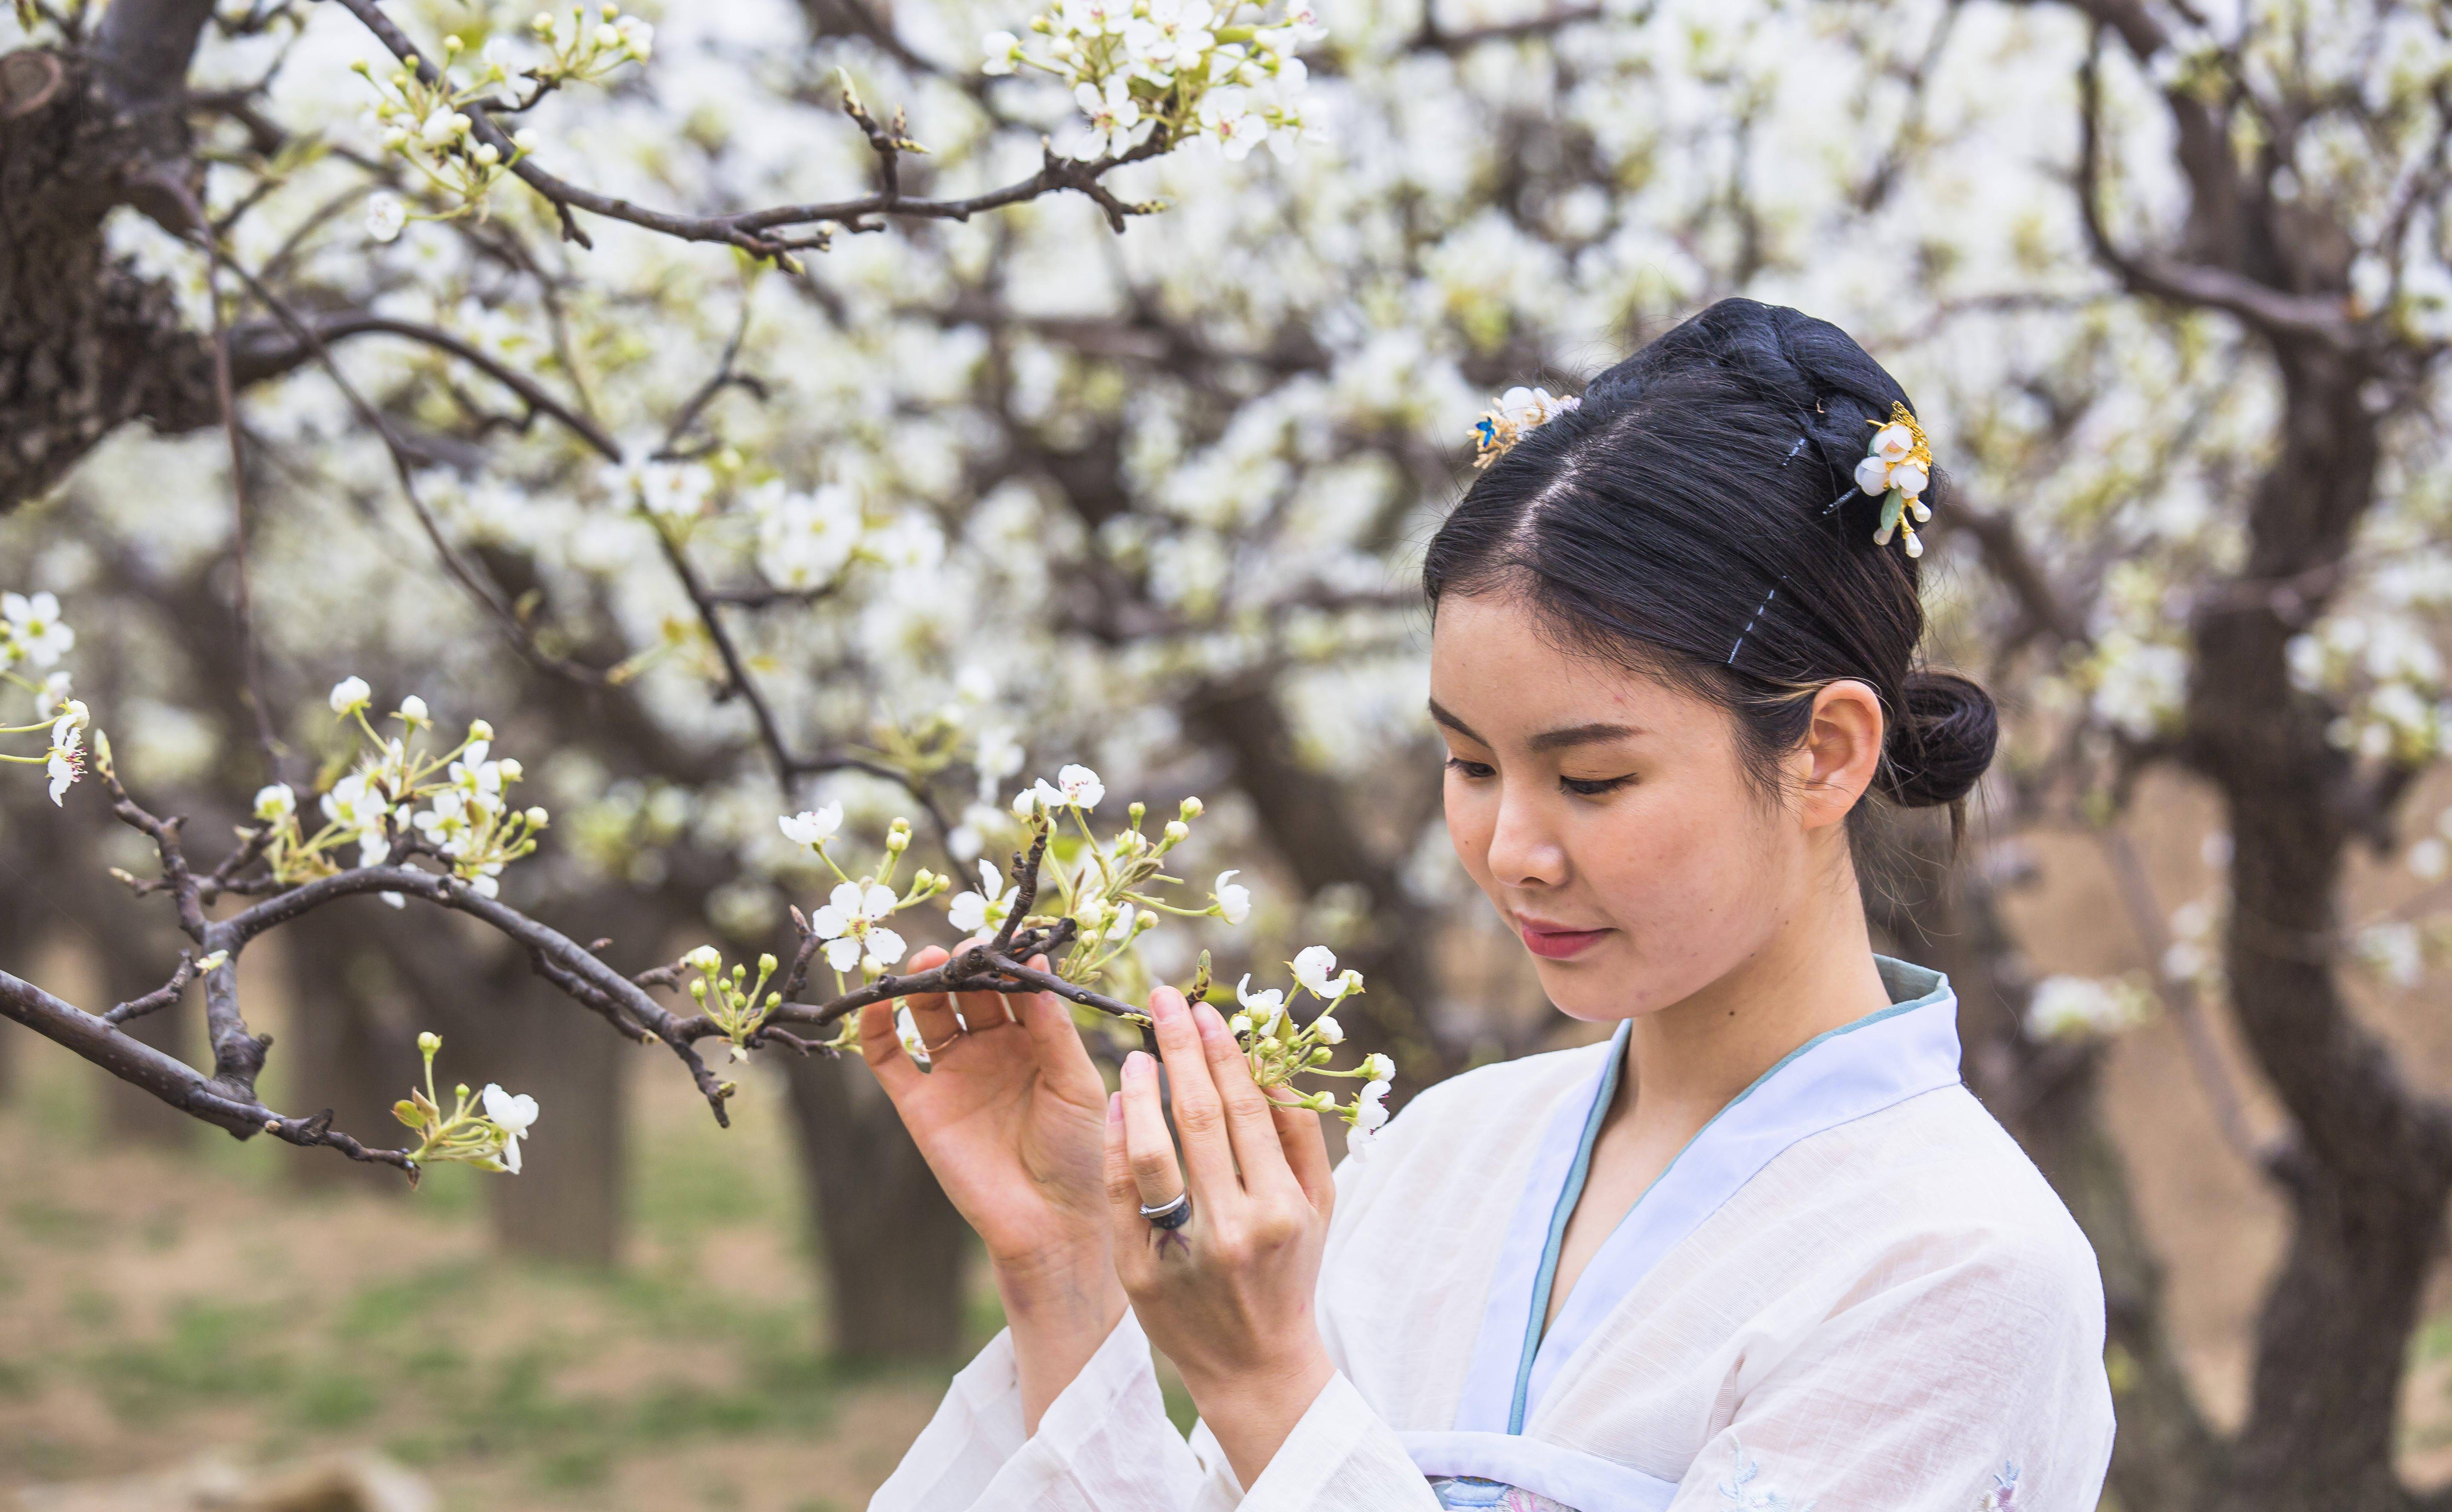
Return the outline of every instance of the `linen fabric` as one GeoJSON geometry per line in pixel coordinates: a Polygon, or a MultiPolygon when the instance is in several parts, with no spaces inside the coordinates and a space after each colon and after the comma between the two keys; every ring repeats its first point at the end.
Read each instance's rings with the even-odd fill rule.
{"type": "Polygon", "coordinates": [[[1542,1330],[1558,1240],[1625,1056],[1628,1038],[1479,1069],[1423,1091],[1367,1149],[1344,1160],[1315,1301],[1335,1374],[1254,1485],[1243,1488],[1203,1424],[1186,1439],[1168,1422],[1146,1339],[1131,1312],[1025,1437],[1009,1335],[999,1335],[956,1379],[941,1407],[871,1504],[872,1512],[1430,1512],[1457,1507],[1568,1512],[2091,1512],[2108,1462],[2114,1424],[2103,1356],[2103,1298],[2093,1252],[2042,1175],[1959,1082],[1954,997],[1937,972],[1882,960],[1893,1006],[1799,1047],[1712,1120],[1633,1206],[1542,1330]]]}

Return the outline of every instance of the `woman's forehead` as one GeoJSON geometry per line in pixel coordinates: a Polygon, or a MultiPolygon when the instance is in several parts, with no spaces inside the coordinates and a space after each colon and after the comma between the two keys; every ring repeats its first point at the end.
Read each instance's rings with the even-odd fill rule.
{"type": "Polygon", "coordinates": [[[1692,697],[1620,662],[1563,646],[1523,607],[1502,597],[1455,597],[1441,602],[1434,634],[1431,684],[1434,719],[1444,726],[1487,740],[1527,741],[1543,735],[1554,737],[1544,744],[1588,743],[1554,738],[1566,733],[1586,733],[1592,727],[1611,727],[1621,735],[1675,724],[1707,713],[1692,697]]]}

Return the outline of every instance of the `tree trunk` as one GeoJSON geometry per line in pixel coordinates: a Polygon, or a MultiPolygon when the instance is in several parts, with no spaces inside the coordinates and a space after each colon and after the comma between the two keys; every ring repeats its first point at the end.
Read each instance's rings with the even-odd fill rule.
{"type": "Polygon", "coordinates": [[[963,1265],[970,1247],[969,1229],[941,1190],[887,1099],[865,1068],[849,1059],[814,1056],[790,1064],[791,1095],[801,1174],[826,1285],[833,1350],[841,1357],[877,1360],[950,1359],[959,1352],[964,1336],[963,1265]]]}
{"type": "Polygon", "coordinates": [[[2408,1502],[2393,1465],[2394,1427],[2407,1348],[2452,1188],[2452,1148],[2442,1109],[2407,1087],[2390,1051],[2352,1017],[2339,991],[2337,898],[2345,847],[2378,791],[2325,736],[2330,711],[2291,684],[2285,646],[2320,608],[2374,492],[2381,446],[2361,391],[2374,374],[2338,352],[2277,344],[2284,403],[2281,454],[2251,500],[2249,558],[2239,587],[2267,590],[2209,596],[2191,627],[2196,654],[2185,715],[2186,756],[2223,793],[2233,843],[2225,952],[2231,1008],[2250,1051],[2293,1120],[2294,1136],[2272,1164],[2289,1200],[2292,1223],[2285,1261],[2260,1315],[2249,1415],[2237,1447],[2236,1474],[2218,1503],[2228,1512],[2310,1508],[2400,1508],[2408,1502]]]}
{"type": "MultiPolygon", "coordinates": [[[[353,899],[330,905],[341,916],[282,933],[281,943],[292,1013],[277,1065],[312,1111],[330,1108],[336,1126],[370,1139],[398,1128],[390,1109],[413,1080],[420,1063],[402,992],[382,950],[368,937],[382,905],[372,900],[353,899]]],[[[297,1185],[314,1189],[355,1186],[393,1194],[407,1189],[395,1169],[353,1162],[308,1159],[289,1160],[286,1174],[297,1185]]]]}
{"type": "Polygon", "coordinates": [[[0,512],[48,490],[114,427],[142,417],[170,430],[208,424],[216,415],[208,344],[185,328],[171,289],[107,255],[103,219],[117,204],[133,203],[170,226],[187,224],[181,196],[202,181],[185,157],[186,131],[177,108],[187,56],[209,8],[193,0],[141,0],[113,10],[89,54],[80,57],[28,48],[0,58],[0,512]]]}

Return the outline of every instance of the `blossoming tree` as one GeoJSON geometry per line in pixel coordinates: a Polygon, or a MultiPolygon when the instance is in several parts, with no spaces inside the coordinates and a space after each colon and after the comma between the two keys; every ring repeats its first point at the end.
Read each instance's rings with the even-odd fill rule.
{"type": "MultiPolygon", "coordinates": [[[[1928,524],[1942,630],[2013,710],[2011,748],[1967,857],[1886,922],[1966,993],[1971,1078],[2051,1169],[2105,1255],[2125,1425],[2114,1480],[2125,1505],[2403,1505],[2388,1463],[2397,1384],[2444,1195],[2440,1110],[2344,1007],[2360,974],[2429,972],[2431,903],[2362,921],[2340,901],[2343,853],[2361,839],[2440,875],[2445,848],[2400,813],[2441,747],[2442,562],[2428,429],[2442,326],[2441,29],[2424,13],[2360,3],[2200,10],[2125,0],[2040,5],[1339,4],[1312,16],[1172,0],[1022,15],[950,0],[881,13],[840,0],[634,20],[429,7],[263,8],[208,29],[207,7],[117,2],[98,29],[37,5],[31,43],[0,62],[0,265],[77,271],[0,330],[11,545],[24,545],[22,658],[27,793],[98,748],[44,680],[92,648],[135,670],[89,717],[119,737],[129,792],[177,766],[176,710],[208,716],[221,789],[287,785],[290,809],[230,821],[353,874],[409,871],[404,903],[564,920],[540,956],[601,1019],[657,1037],[722,1102],[712,1040],[756,1054],[822,1036],[805,972],[891,972],[920,906],[992,938],[1025,914],[1017,779],[1078,761],[1168,811],[1202,792],[1218,869],[1287,886],[1147,894],[1198,924],[1087,880],[1126,834],[1047,826],[1052,967],[1187,979],[1233,919],[1269,942],[1237,1005],[1278,1069],[1371,1049],[1425,1077],[1525,1041],[1447,984],[1472,912],[1441,860],[1432,785],[1401,777],[1423,740],[1410,547],[1466,474],[1473,418],[1511,385],[1572,381],[1696,304],[1739,290],[1805,305],[1862,333],[1906,380],[1959,494],[1928,524]],[[2159,1280],[2095,1105],[2104,1046],[2156,1005],[2202,1047],[2209,1015],[2230,1011],[2291,1119],[2279,1141],[2258,1134],[2208,1054],[2207,1095],[2294,1208],[2294,1245],[2263,1325],[2251,1425],[2233,1442],[2206,1425],[2161,1321],[2159,1280]],[[322,690],[355,669],[497,712],[549,822],[419,799],[398,814],[386,723],[358,734],[367,767],[336,766],[322,690]],[[2093,835],[2122,879],[2151,971],[2116,982],[2026,971],[1990,895],[2026,828],[2093,835]],[[2211,781],[2229,812],[2229,882],[2178,907],[2139,886],[2123,807],[2157,763],[2211,781]],[[1322,935],[1374,985],[1319,1026],[1279,1017],[1272,961],[1322,935]],[[153,607],[168,573],[235,628],[214,678],[146,678],[189,647],[153,607]],[[580,939],[632,952],[682,929],[722,938],[715,961],[617,972],[580,939]],[[910,838],[872,868],[835,861],[849,834],[910,838]]],[[[821,1056],[794,1083],[828,1230],[854,1232],[918,1175],[821,1056]]],[[[480,1131],[486,1105],[426,1090],[438,1123],[480,1131]]],[[[342,932],[346,950],[413,928],[415,911],[342,932]]],[[[1105,813],[1077,776],[1044,814],[1105,813]]]]}

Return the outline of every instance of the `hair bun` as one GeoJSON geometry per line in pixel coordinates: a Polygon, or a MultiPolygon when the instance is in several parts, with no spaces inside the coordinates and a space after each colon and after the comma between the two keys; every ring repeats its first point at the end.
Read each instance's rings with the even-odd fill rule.
{"type": "Polygon", "coordinates": [[[1908,674],[1902,685],[1902,708],[1886,739],[1887,788],[1897,802],[1909,807],[1940,806],[1957,802],[1972,790],[1990,763],[1998,738],[1998,712],[1989,695],[1976,682],[1953,673],[1920,668],[1908,674]]]}

